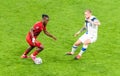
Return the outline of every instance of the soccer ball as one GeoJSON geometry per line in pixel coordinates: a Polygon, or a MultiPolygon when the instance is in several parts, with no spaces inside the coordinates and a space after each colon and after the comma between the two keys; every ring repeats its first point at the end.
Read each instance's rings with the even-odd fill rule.
{"type": "Polygon", "coordinates": [[[34,64],[41,64],[42,63],[42,59],[39,57],[40,58],[36,58],[34,62],[36,63],[34,64]]]}

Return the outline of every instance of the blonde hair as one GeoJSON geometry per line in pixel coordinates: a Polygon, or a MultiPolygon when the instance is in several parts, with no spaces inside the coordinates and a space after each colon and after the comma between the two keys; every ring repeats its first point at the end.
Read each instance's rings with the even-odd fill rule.
{"type": "Polygon", "coordinates": [[[93,12],[89,9],[85,10],[85,12],[87,12],[91,13],[93,12]]]}

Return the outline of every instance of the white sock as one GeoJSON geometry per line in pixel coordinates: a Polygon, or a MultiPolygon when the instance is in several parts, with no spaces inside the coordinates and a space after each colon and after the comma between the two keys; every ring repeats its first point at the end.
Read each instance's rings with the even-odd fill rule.
{"type": "Polygon", "coordinates": [[[73,55],[76,50],[78,46],[73,45],[71,53],[72,53],[73,55]]]}
{"type": "Polygon", "coordinates": [[[81,57],[84,52],[84,51],[81,50],[79,54],[81,57]]]}
{"type": "Polygon", "coordinates": [[[79,55],[82,56],[82,55],[86,50],[88,46],[89,45],[83,45],[83,47],[80,52],[79,55]]]}

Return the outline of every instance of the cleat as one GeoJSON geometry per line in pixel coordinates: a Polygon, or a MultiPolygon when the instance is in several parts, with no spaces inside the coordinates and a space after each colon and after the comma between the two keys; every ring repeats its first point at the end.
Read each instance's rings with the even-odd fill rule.
{"type": "Polygon", "coordinates": [[[66,55],[73,55],[75,53],[69,52],[67,52],[66,55]]]}
{"type": "Polygon", "coordinates": [[[77,60],[81,58],[81,57],[82,56],[78,55],[74,58],[77,60]]]}
{"type": "Polygon", "coordinates": [[[36,57],[35,55],[34,57],[32,53],[30,56],[33,61],[35,61],[36,57]]]}
{"type": "Polygon", "coordinates": [[[21,57],[22,58],[29,58],[29,56],[23,54],[21,57]]]}

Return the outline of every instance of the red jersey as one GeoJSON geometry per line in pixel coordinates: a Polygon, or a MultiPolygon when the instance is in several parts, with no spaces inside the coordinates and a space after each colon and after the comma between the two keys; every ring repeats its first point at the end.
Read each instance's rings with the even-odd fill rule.
{"type": "MultiPolygon", "coordinates": [[[[33,33],[36,38],[41,32],[41,31],[46,30],[46,28],[43,24],[42,22],[36,22],[38,23],[34,24],[33,29],[34,27],[33,33]]],[[[29,34],[30,35],[31,35],[30,31],[29,34]]]]}

